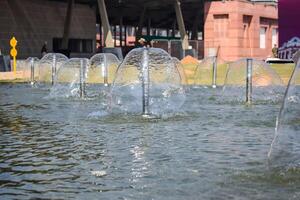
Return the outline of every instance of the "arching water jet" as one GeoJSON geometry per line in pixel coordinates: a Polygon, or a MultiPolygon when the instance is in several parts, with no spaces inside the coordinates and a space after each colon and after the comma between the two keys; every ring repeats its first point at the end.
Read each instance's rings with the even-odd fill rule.
{"type": "Polygon", "coordinates": [[[268,155],[268,163],[270,168],[281,169],[285,170],[294,169],[300,169],[300,64],[299,60],[290,80],[289,81],[288,86],[286,90],[284,100],[277,118],[275,131],[275,135],[270,148],[268,155]]]}
{"type": "Polygon", "coordinates": [[[116,71],[120,62],[118,58],[113,54],[109,53],[98,53],[100,54],[95,54],[90,60],[91,67],[89,73],[88,77],[90,77],[91,81],[98,83],[103,83],[106,87],[110,85],[112,83],[115,76],[116,71]]]}
{"type": "Polygon", "coordinates": [[[204,86],[211,86],[212,88],[216,88],[218,84],[222,83],[223,81],[221,76],[218,77],[218,70],[222,70],[222,68],[226,67],[225,64],[226,62],[216,56],[210,56],[212,57],[207,57],[202,60],[197,66],[194,72],[194,85],[197,86],[201,85],[204,86]]]}
{"type": "Polygon", "coordinates": [[[229,64],[225,79],[223,88],[222,93],[222,101],[237,101],[244,102],[247,104],[253,104],[257,102],[267,101],[270,102],[279,101],[282,99],[284,92],[284,85],[282,81],[276,72],[272,69],[270,65],[262,61],[251,59],[242,59],[235,62],[229,64]]]}
{"type": "Polygon", "coordinates": [[[180,76],[175,63],[170,55],[162,49],[154,48],[137,48],[128,53],[123,62],[118,68],[116,76],[111,92],[111,108],[114,110],[129,113],[133,113],[137,114],[140,113],[145,117],[150,118],[160,116],[166,113],[177,111],[182,105],[185,99],[185,94],[181,82],[180,76]]]}
{"type": "Polygon", "coordinates": [[[50,91],[50,96],[53,97],[67,97],[65,98],[74,97],[85,98],[90,96],[89,89],[91,88],[87,88],[87,75],[90,67],[89,60],[85,58],[74,58],[70,59],[61,66],[57,72],[55,77],[55,81],[53,86],[50,91]]]}
{"type": "Polygon", "coordinates": [[[58,53],[48,53],[40,60],[38,64],[39,68],[38,82],[41,83],[49,83],[52,85],[54,85],[56,74],[59,69],[68,59],[65,55],[58,53]]]}

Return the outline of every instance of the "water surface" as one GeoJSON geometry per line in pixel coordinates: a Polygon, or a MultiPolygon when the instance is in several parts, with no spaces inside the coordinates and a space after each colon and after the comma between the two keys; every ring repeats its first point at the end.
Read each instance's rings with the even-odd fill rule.
{"type": "Polygon", "coordinates": [[[219,89],[202,88],[190,89],[183,107],[178,113],[155,120],[144,120],[137,116],[115,114],[107,116],[103,110],[103,98],[89,100],[67,99],[55,99],[47,98],[50,91],[46,88],[36,88],[23,84],[1,84],[0,92],[0,199],[33,199],[37,198],[58,199],[217,199],[300,199],[300,172],[294,171],[285,173],[267,170],[267,156],[274,134],[275,121],[281,104],[271,102],[247,106],[235,100],[222,102],[219,89]]]}

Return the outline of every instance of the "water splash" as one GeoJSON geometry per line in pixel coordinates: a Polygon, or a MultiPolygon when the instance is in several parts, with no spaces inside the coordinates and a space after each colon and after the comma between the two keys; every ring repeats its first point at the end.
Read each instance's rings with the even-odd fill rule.
{"type": "Polygon", "coordinates": [[[280,112],[277,118],[275,134],[268,156],[269,166],[273,168],[284,168],[288,169],[300,167],[300,64],[298,61],[298,64],[294,71],[292,76],[289,82],[288,87],[285,94],[284,101],[280,110],[280,112]]]}
{"type": "Polygon", "coordinates": [[[181,83],[180,75],[174,62],[168,53],[161,49],[155,48],[139,48],[133,50],[127,55],[122,64],[118,68],[116,76],[111,92],[111,107],[113,112],[115,110],[127,113],[142,113],[145,107],[145,103],[148,104],[149,113],[153,115],[160,115],[167,112],[173,112],[179,109],[185,101],[185,93],[181,83]],[[149,81],[146,76],[144,76],[148,73],[149,81]],[[147,57],[147,63],[144,62],[147,57]],[[148,92],[149,96],[146,96],[148,92]]]}
{"type": "Polygon", "coordinates": [[[84,97],[88,94],[86,94],[87,89],[86,88],[86,84],[87,76],[89,68],[89,60],[85,58],[72,58],[66,62],[61,66],[57,72],[55,79],[54,84],[50,91],[50,96],[55,98],[60,97],[67,97],[65,98],[74,97],[84,97]]]}
{"type": "Polygon", "coordinates": [[[188,83],[184,69],[183,65],[182,64],[178,59],[179,58],[174,57],[172,58],[174,63],[175,63],[177,70],[180,76],[182,86],[183,85],[187,85],[188,83]]]}
{"type": "Polygon", "coordinates": [[[23,71],[23,76],[25,81],[30,83],[31,85],[35,85],[34,84],[38,78],[39,72],[38,65],[39,67],[39,59],[36,57],[28,57],[25,61],[20,70],[23,71]]]}
{"type": "Polygon", "coordinates": [[[48,53],[39,61],[38,66],[39,71],[38,76],[38,83],[49,83],[54,84],[56,73],[59,69],[68,59],[65,55],[58,53],[48,53]]]}
{"type": "MultiPolygon", "coordinates": [[[[284,85],[282,81],[276,72],[272,69],[270,65],[262,61],[256,60],[252,60],[252,98],[253,102],[272,101],[280,101],[283,96],[284,85]]],[[[235,62],[229,64],[224,83],[223,87],[222,96],[225,100],[231,100],[245,102],[247,98],[246,86],[247,84],[247,59],[242,59],[235,62]]]]}
{"type": "Polygon", "coordinates": [[[207,86],[210,85],[213,87],[215,87],[221,83],[224,82],[224,77],[219,76],[219,75],[218,71],[223,70],[227,67],[227,65],[225,61],[217,57],[213,56],[211,57],[207,57],[200,62],[195,70],[194,75],[194,85],[203,85],[207,86]]]}
{"type": "Polygon", "coordinates": [[[89,71],[88,78],[89,76],[89,81],[95,83],[104,83],[105,86],[107,86],[113,82],[117,68],[120,63],[119,59],[113,54],[109,53],[98,53],[100,54],[95,54],[90,60],[91,67],[89,71]]]}

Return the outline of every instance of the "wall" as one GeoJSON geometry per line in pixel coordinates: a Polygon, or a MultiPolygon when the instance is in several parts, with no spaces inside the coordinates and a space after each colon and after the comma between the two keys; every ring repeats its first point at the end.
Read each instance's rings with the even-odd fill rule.
{"type": "Polygon", "coordinates": [[[272,56],[272,29],[278,28],[278,10],[276,6],[257,3],[251,3],[247,1],[239,0],[230,1],[205,2],[205,24],[204,29],[205,51],[205,56],[209,56],[218,53],[218,56],[225,60],[232,61],[242,58],[251,57],[259,59],[265,59],[268,57],[272,56]],[[266,48],[260,48],[260,27],[266,27],[266,48]]]}
{"type": "MultiPolygon", "coordinates": [[[[25,58],[32,56],[41,57],[41,48],[45,40],[48,42],[48,51],[52,51],[52,40],[54,37],[61,38],[63,34],[63,30],[67,4],[53,1],[29,0],[0,0],[0,49],[2,50],[2,54],[8,54],[10,49],[9,41],[12,36],[15,36],[18,41],[17,50],[18,48],[18,58],[25,58]]],[[[92,39],[95,43],[96,27],[96,18],[94,9],[85,5],[75,4],[71,26],[70,38],[83,39],[92,39]]],[[[75,54],[71,54],[71,56],[80,56],[75,54]]],[[[87,55],[79,55],[82,56],[89,56],[87,55]]]]}

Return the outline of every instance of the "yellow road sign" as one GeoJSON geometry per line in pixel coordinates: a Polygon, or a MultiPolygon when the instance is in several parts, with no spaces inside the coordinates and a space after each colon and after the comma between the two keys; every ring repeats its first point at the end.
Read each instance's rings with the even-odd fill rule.
{"type": "Polygon", "coordinates": [[[17,55],[17,51],[14,47],[12,50],[11,48],[10,54],[12,57],[16,57],[17,55]]]}
{"type": "Polygon", "coordinates": [[[14,72],[16,75],[16,61],[17,51],[15,47],[17,46],[17,41],[15,37],[12,37],[11,41],[10,39],[10,44],[12,48],[10,52],[10,54],[13,58],[13,66],[14,72]]]}
{"type": "Polygon", "coordinates": [[[12,48],[16,47],[17,43],[17,41],[15,37],[12,37],[11,41],[10,39],[10,43],[11,47],[14,47],[12,48]]]}

